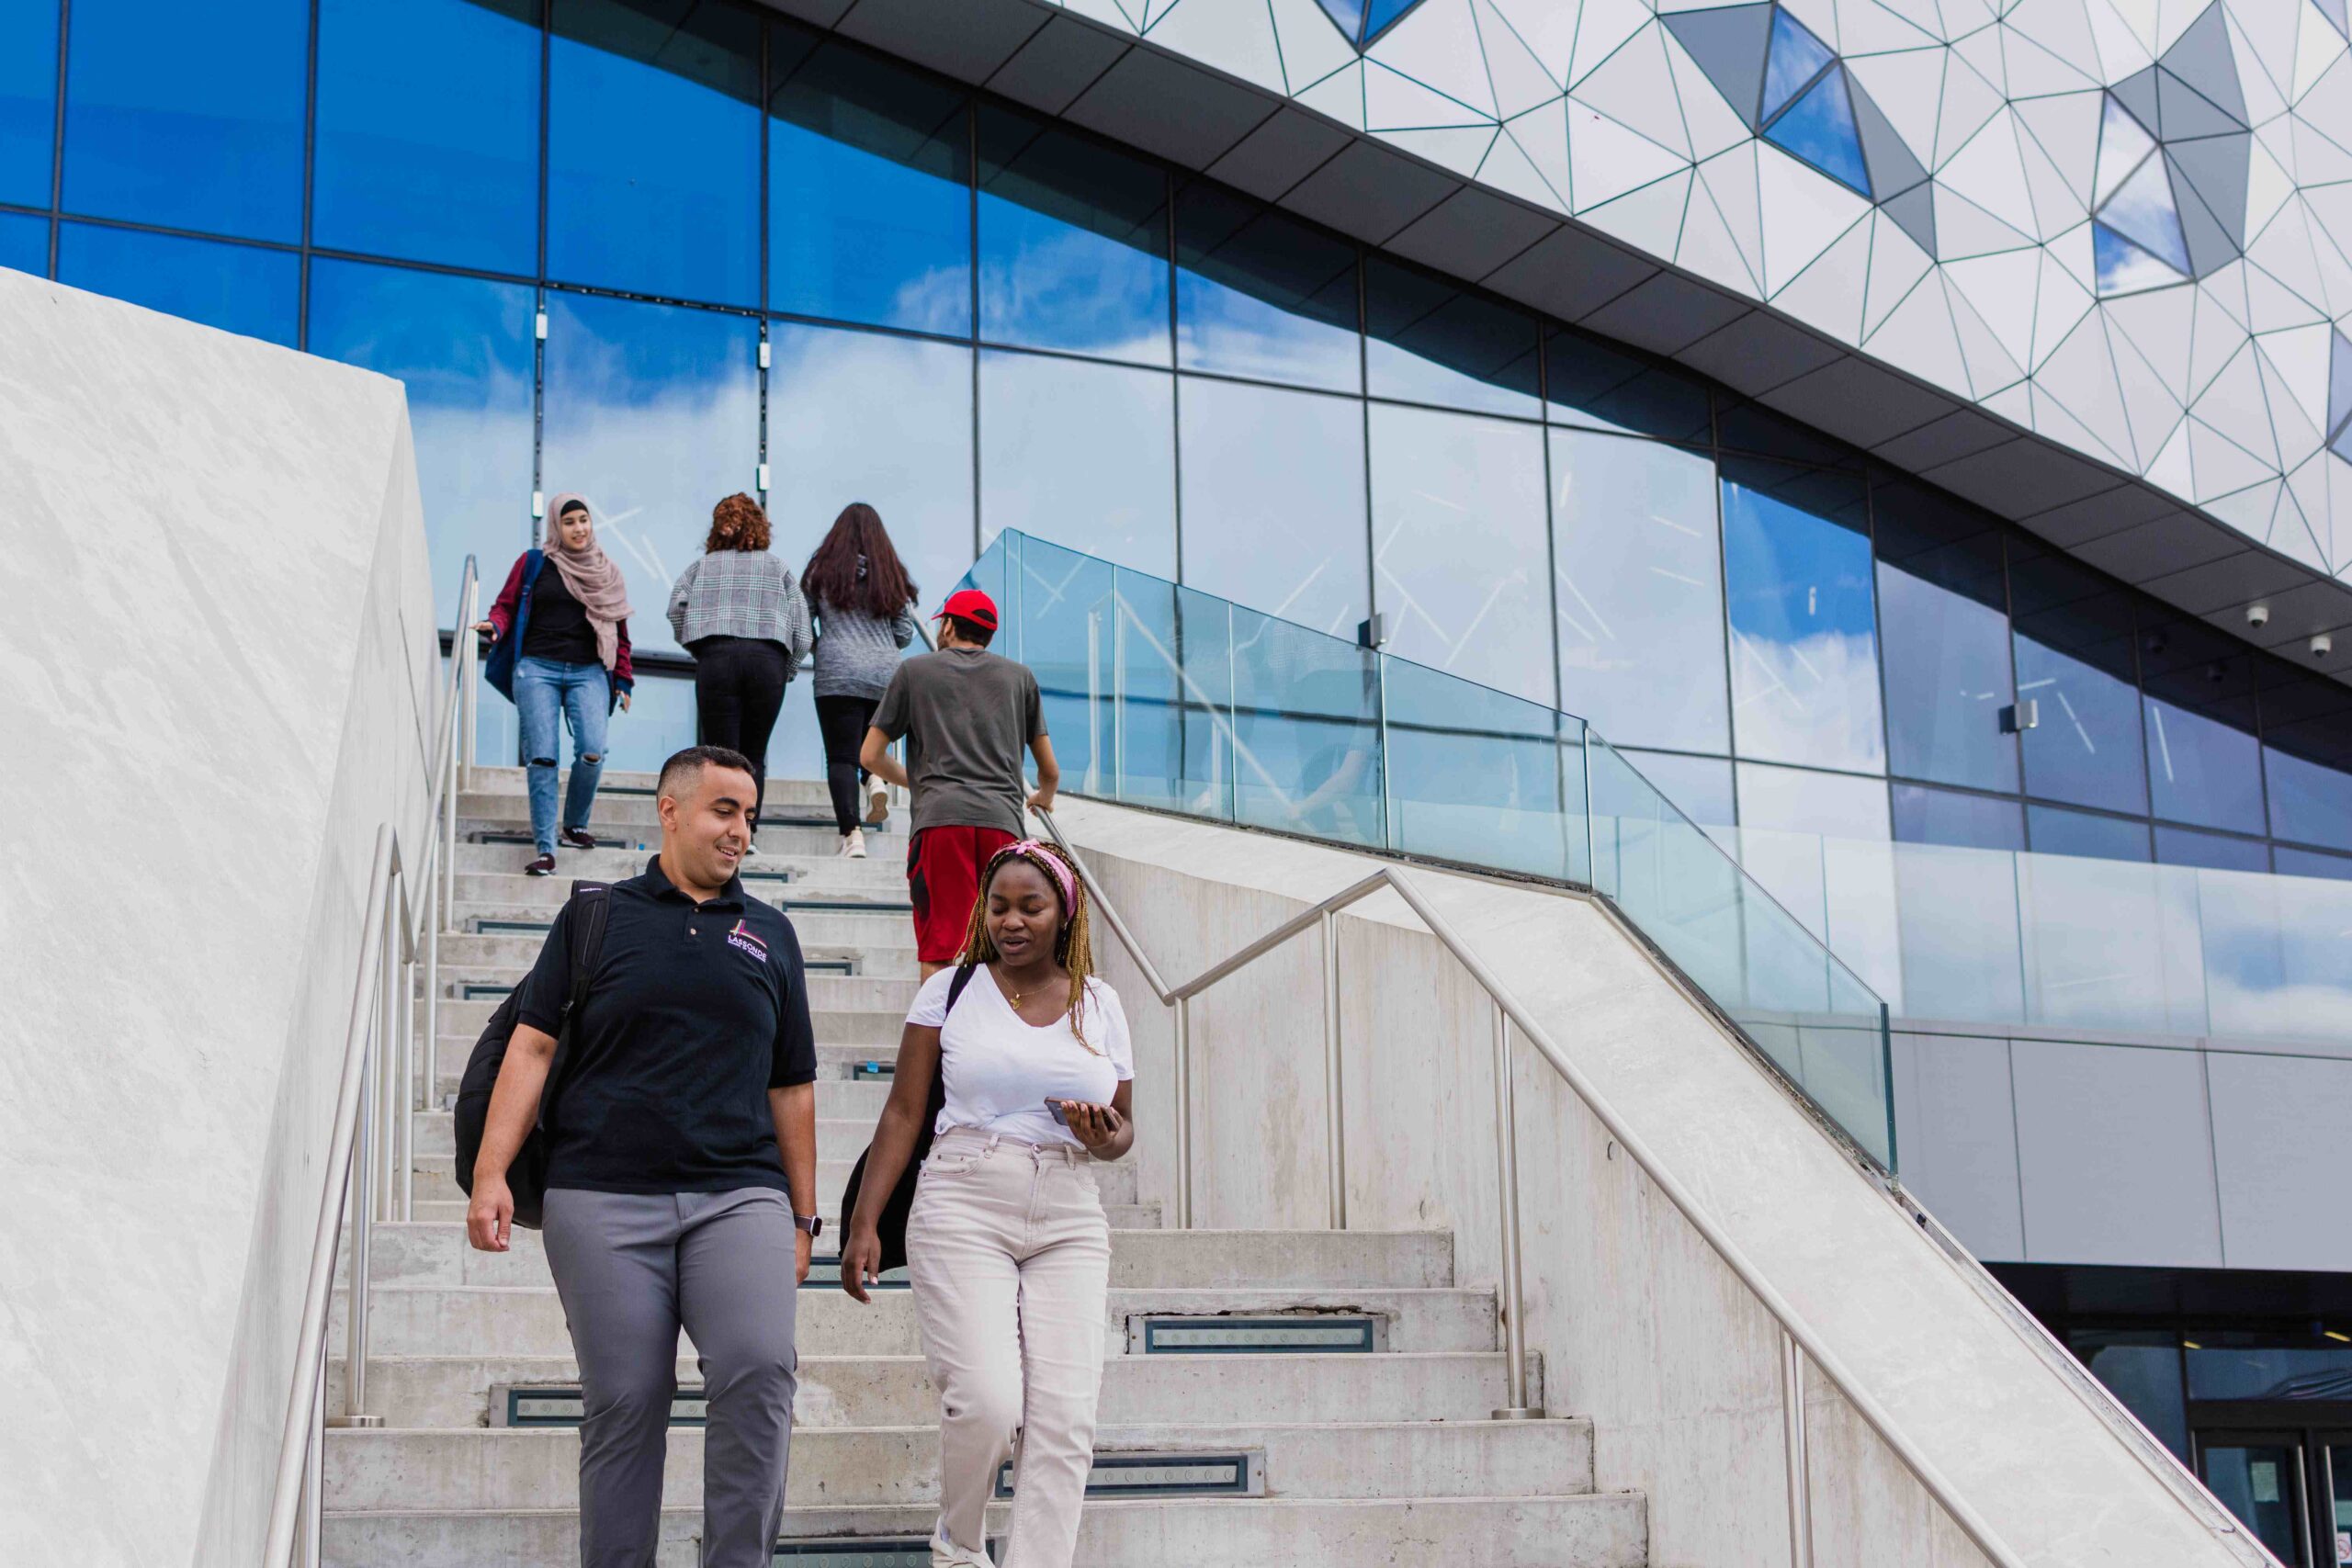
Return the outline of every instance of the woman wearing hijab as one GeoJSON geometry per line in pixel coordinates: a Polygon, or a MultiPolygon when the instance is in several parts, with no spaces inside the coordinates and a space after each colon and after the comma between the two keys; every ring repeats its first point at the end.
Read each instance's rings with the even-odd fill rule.
{"type": "Polygon", "coordinates": [[[606,751],[607,718],[614,705],[628,709],[633,677],[627,621],[630,612],[623,575],[597,543],[589,504],[577,494],[560,494],[548,510],[544,548],[528,549],[517,559],[481,630],[493,637],[485,676],[518,710],[536,852],[526,874],[548,876],[557,869],[557,779],[562,727],[571,730],[574,752],[560,840],[576,850],[596,847],[586,828],[606,751]]]}

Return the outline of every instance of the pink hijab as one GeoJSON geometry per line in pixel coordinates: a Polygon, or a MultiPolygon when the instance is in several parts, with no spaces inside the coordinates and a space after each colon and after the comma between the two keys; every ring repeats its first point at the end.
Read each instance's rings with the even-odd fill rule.
{"type": "Polygon", "coordinates": [[[608,671],[616,668],[619,626],[630,614],[623,573],[603,550],[593,531],[586,547],[574,552],[564,547],[560,521],[567,506],[588,506],[584,498],[571,492],[558,493],[547,510],[543,531],[545,554],[560,573],[567,590],[581,604],[596,636],[599,660],[608,671]]]}

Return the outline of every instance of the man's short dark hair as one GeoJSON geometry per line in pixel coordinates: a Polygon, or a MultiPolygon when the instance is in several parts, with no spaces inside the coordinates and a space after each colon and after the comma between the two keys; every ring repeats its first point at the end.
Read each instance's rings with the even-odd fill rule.
{"type": "Polygon", "coordinates": [[[985,649],[992,642],[996,630],[960,616],[945,616],[959,640],[985,649]]]}
{"type": "Polygon", "coordinates": [[[657,798],[666,795],[674,796],[693,786],[704,768],[715,766],[734,770],[756,777],[753,765],[746,756],[731,749],[710,745],[695,745],[674,753],[663,762],[657,783],[657,798]]]}

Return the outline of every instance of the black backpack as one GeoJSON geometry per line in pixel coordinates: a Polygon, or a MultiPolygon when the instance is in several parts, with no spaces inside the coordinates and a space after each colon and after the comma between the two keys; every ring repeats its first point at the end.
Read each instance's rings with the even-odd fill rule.
{"type": "MultiPolygon", "coordinates": [[[[610,904],[609,885],[574,880],[571,889],[570,987],[557,1032],[557,1045],[541,1094],[536,1120],[505,1174],[514,1204],[513,1224],[532,1230],[541,1226],[548,1156],[547,1127],[569,1055],[570,1040],[598,963],[610,904]]],[[[517,1021],[519,986],[503,999],[476,1042],[464,1072],[453,1111],[457,1180],[470,1198],[491,1099],[517,1021]]]]}
{"type": "MultiPolygon", "coordinates": [[[[940,1069],[934,1071],[929,1092],[927,1108],[906,1167],[876,1224],[882,1249],[880,1272],[906,1267],[905,1235],[922,1165],[933,1144],[937,1120],[944,1105],[944,1058],[940,1069]]],[[[871,1149],[871,1145],[855,1163],[846,1183],[837,1220],[845,1235],[854,1214],[871,1149]]],[[[978,967],[967,964],[957,968],[949,987],[945,1013],[949,1015],[978,967]]]]}

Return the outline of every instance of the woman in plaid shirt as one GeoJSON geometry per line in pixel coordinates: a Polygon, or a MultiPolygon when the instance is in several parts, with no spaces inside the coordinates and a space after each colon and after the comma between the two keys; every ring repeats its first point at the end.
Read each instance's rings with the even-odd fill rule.
{"type": "Polygon", "coordinates": [[[700,742],[736,750],[751,759],[763,796],[766,749],[789,681],[810,649],[812,637],[808,607],[790,569],[770,552],[770,521],[758,502],[740,492],[717,503],[704,555],[689,564],[672,590],[667,615],[676,638],[696,660],[695,686],[700,742]]]}

